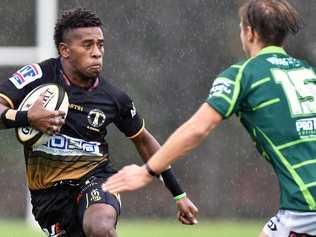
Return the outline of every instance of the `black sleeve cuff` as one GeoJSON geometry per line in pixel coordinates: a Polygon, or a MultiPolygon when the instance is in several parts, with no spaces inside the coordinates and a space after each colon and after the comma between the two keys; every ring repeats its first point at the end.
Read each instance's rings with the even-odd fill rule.
{"type": "Polygon", "coordinates": [[[176,178],[173,173],[171,169],[169,169],[161,173],[161,175],[165,184],[165,185],[169,190],[172,194],[174,198],[175,197],[184,193],[176,178]]]}

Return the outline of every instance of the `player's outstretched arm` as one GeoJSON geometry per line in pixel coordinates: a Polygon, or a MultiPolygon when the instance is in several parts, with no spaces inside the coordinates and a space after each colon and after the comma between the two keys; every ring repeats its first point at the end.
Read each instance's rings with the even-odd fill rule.
{"type": "Polygon", "coordinates": [[[214,127],[216,127],[222,120],[222,116],[215,110],[206,103],[204,103],[194,115],[171,135],[166,142],[152,157],[145,165],[140,167],[136,165],[127,166],[120,170],[117,174],[112,176],[103,186],[103,189],[112,192],[119,192],[135,190],[140,188],[152,181],[153,177],[149,174],[148,169],[149,169],[153,172],[158,174],[164,170],[175,161],[199,145],[214,127]]]}
{"type": "Polygon", "coordinates": [[[215,128],[222,120],[222,116],[214,109],[208,104],[204,103],[192,117],[182,125],[169,137],[165,143],[153,156],[147,163],[147,164],[154,172],[159,173],[171,164],[178,159],[182,157],[192,150],[199,146],[203,140],[207,137],[211,130],[215,128]]]}
{"type": "MultiPolygon", "coordinates": [[[[181,187],[172,171],[170,165],[164,172],[163,171],[159,177],[157,174],[157,178],[160,177],[160,178],[173,196],[176,202],[178,211],[177,216],[179,221],[184,224],[188,224],[192,225],[198,223],[196,218],[198,210],[191,200],[186,196],[186,194],[181,187]]],[[[144,129],[142,133],[141,133],[136,137],[132,139],[135,146],[143,160],[146,163],[155,152],[160,148],[160,144],[157,141],[148,130],[144,129]]]]}

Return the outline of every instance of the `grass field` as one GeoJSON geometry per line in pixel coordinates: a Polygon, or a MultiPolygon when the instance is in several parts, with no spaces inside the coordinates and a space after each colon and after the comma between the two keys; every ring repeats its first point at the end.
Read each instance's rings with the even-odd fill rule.
{"type": "MultiPolygon", "coordinates": [[[[124,220],[124,219],[119,222],[117,229],[120,237],[214,237],[229,237],[234,236],[253,237],[257,237],[265,221],[225,221],[213,220],[201,221],[197,226],[185,226],[178,223],[174,220],[124,220]]],[[[34,231],[31,227],[21,220],[7,221],[9,220],[0,220],[0,237],[44,237],[45,235],[40,231],[34,231]]]]}

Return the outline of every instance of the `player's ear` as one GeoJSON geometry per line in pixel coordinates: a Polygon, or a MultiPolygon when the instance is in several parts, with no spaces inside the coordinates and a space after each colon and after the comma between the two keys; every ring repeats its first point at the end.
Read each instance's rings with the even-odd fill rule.
{"type": "Polygon", "coordinates": [[[246,28],[246,35],[247,39],[249,42],[253,42],[258,35],[256,31],[250,26],[246,26],[247,30],[246,28]]]}
{"type": "Polygon", "coordinates": [[[65,43],[61,42],[59,45],[58,50],[60,55],[64,58],[68,58],[69,56],[70,51],[68,46],[67,43],[65,43]]]}

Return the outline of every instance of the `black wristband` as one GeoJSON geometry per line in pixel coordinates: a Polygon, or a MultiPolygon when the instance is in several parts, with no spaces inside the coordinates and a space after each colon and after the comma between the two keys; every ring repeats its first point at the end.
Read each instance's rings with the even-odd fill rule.
{"type": "Polygon", "coordinates": [[[158,178],[159,176],[159,174],[155,173],[149,166],[146,162],[145,165],[145,167],[147,171],[151,176],[156,177],[158,178]]]}
{"type": "Polygon", "coordinates": [[[6,113],[7,113],[9,109],[6,109],[1,115],[1,119],[6,128],[12,128],[21,127],[30,126],[27,115],[27,111],[17,111],[16,114],[15,120],[11,120],[6,118],[6,113]]]}
{"type": "Polygon", "coordinates": [[[28,114],[27,116],[28,111],[17,111],[15,121],[19,126],[20,127],[30,126],[30,124],[28,120],[28,114]]]}
{"type": "Polygon", "coordinates": [[[172,194],[174,198],[175,197],[184,193],[184,192],[178,182],[171,169],[167,169],[169,170],[163,171],[161,175],[165,184],[165,185],[169,190],[172,194]]]}

